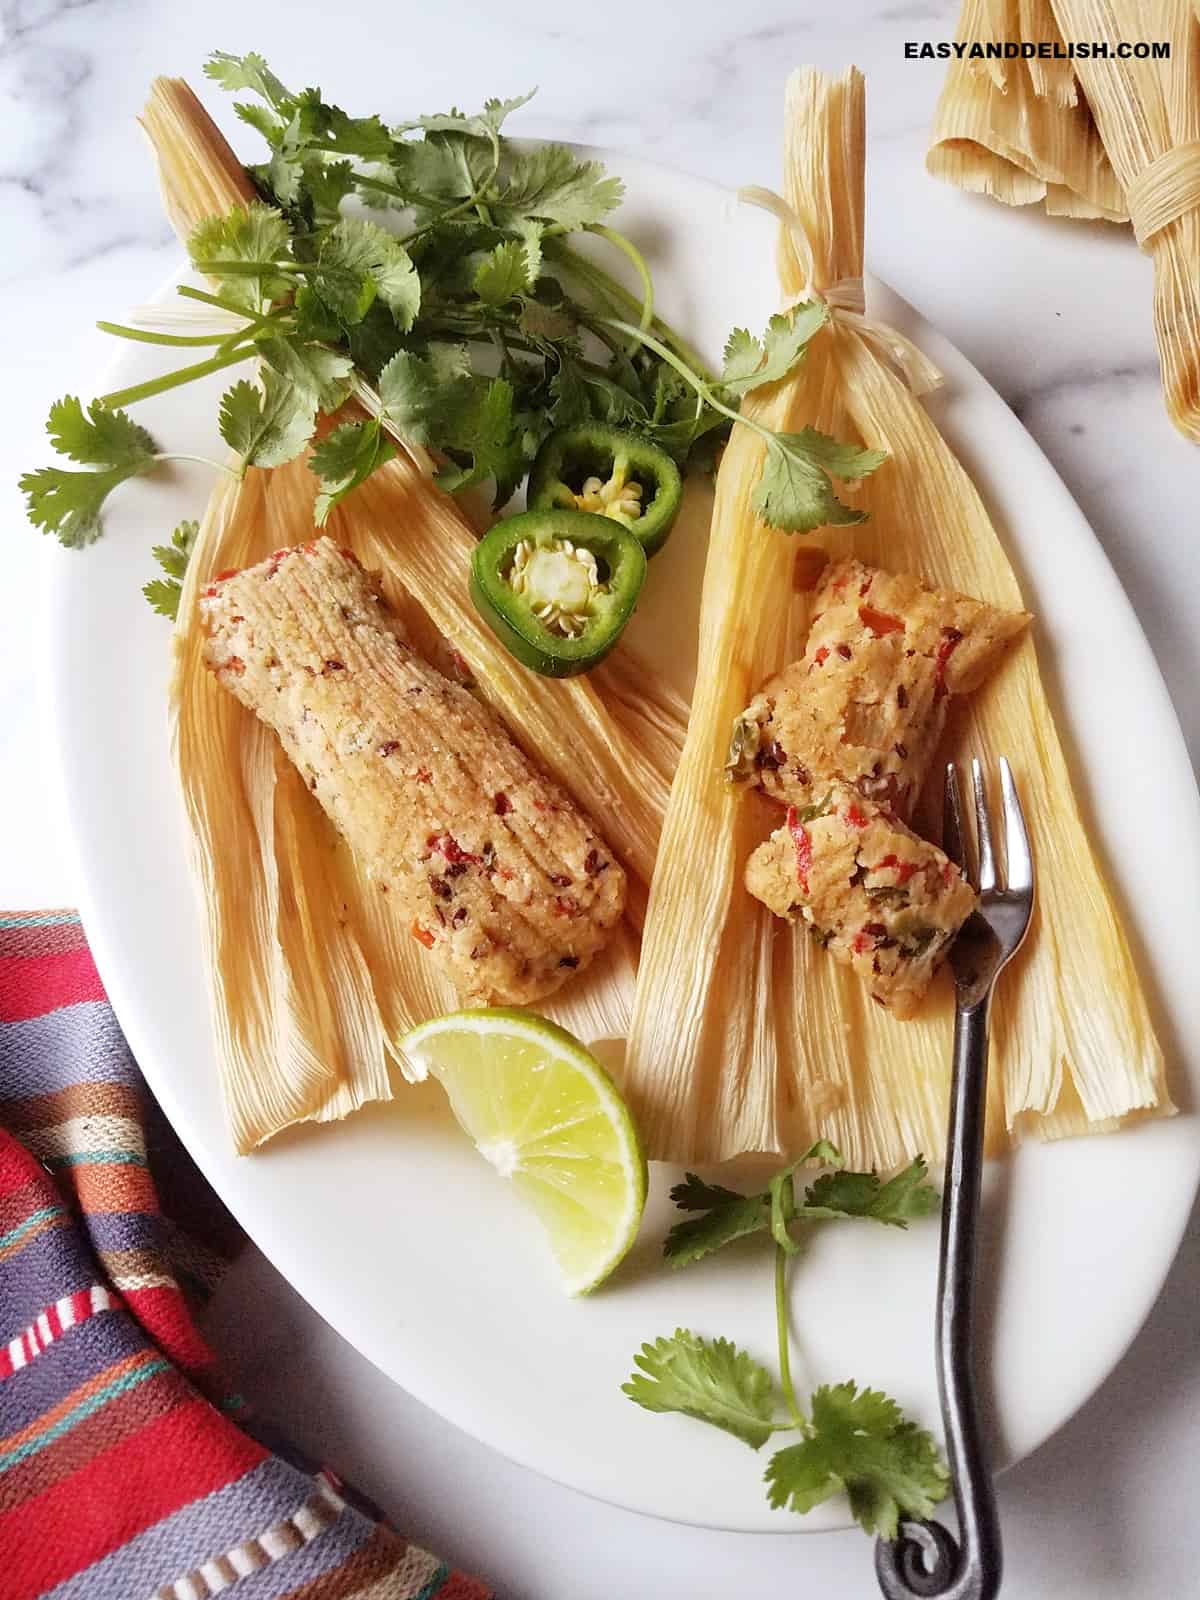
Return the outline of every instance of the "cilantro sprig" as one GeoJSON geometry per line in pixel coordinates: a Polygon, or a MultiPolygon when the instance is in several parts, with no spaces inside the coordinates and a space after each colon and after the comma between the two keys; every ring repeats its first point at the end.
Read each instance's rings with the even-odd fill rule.
{"type": "Polygon", "coordinates": [[[860,1219],[901,1228],[935,1210],[940,1202],[921,1157],[886,1183],[874,1173],[846,1172],[838,1150],[823,1140],[771,1178],[765,1189],[749,1196],[690,1174],[670,1192],[676,1205],[691,1215],[670,1228],[663,1255],[676,1268],[697,1262],[735,1240],[765,1232],[774,1240],[774,1279],[779,1378],[728,1339],[706,1339],[686,1328],[643,1345],[623,1393],[648,1411],[681,1413],[735,1436],[758,1452],[776,1433],[798,1433],[799,1439],[772,1454],[765,1475],[770,1506],[803,1513],[843,1492],[856,1519],[866,1532],[894,1539],[902,1517],[928,1518],[949,1490],[949,1472],[931,1435],[907,1418],[888,1395],[847,1382],[819,1387],[803,1410],[791,1376],[787,1291],[787,1263],[800,1250],[796,1226],[841,1219],[860,1219]],[[796,1196],[796,1173],[814,1160],[830,1168],[796,1196]]]}
{"type": "Polygon", "coordinates": [[[151,580],[143,587],[143,593],[155,612],[173,621],[177,619],[183,581],[199,529],[197,521],[184,521],[177,526],[168,545],[152,547],[151,554],[165,573],[164,577],[151,580]]]}
{"type": "Polygon", "coordinates": [[[109,493],[167,457],[122,409],[251,360],[258,380],[237,379],[219,402],[220,434],[245,466],[274,467],[306,451],[318,482],[315,523],[395,454],[392,438],[433,451],[443,486],[452,493],[490,482],[497,510],[513,495],[548,432],[594,420],[633,429],[684,461],[706,459],[736,424],[760,433],[766,449],[754,509],[785,532],[860,521],[865,514],[838,499],[833,481],[856,481],[877,468],[884,456],[816,432],[775,433],[742,408],[742,399],[794,371],[830,314],[819,298],[772,318],[761,339],[735,329],[719,374],[656,312],[651,272],[637,245],[610,224],[623,192],[620,179],[560,144],[518,149],[506,136],[507,119],[531,98],[490,99],[477,114],[453,110],[389,125],[377,116],[353,117],[312,88],[293,93],[258,55],[215,52],[204,68],[209,79],[238,96],[235,113],[266,142],[266,159],[247,168],[257,198],[198,225],[187,242],[191,261],[210,287],[180,286],[179,295],[224,312],[231,331],[183,336],[101,322],[105,333],[165,347],[211,347],[201,358],[93,402],[87,412],[68,396],[50,412],[51,443],[66,456],[86,432],[85,473],[47,466],[21,479],[34,523],[74,547],[96,539],[109,493]],[[633,294],[579,242],[586,236],[633,264],[640,288],[633,294]],[[372,415],[366,421],[335,416],[356,390],[372,415]]]}

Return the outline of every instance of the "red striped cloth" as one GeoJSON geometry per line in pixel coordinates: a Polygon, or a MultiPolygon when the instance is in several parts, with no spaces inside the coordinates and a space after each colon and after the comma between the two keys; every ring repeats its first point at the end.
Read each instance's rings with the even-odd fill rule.
{"type": "Polygon", "coordinates": [[[393,1533],[361,1497],[285,1448],[262,1443],[241,1399],[225,1390],[216,1361],[193,1321],[192,1306],[208,1293],[242,1237],[178,1143],[148,1094],[113,1016],[74,912],[0,915],[0,1595],[5,1600],[200,1600],[230,1590],[248,1600],[486,1600],[489,1590],[393,1533]]]}

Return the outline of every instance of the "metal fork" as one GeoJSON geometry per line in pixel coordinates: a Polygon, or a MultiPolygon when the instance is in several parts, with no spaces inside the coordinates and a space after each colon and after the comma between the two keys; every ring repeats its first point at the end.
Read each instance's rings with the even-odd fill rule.
{"type": "MultiPolygon", "coordinates": [[[[937,1521],[904,1520],[895,1540],[876,1543],[876,1572],[886,1600],[939,1597],[949,1600],[990,1600],[1000,1591],[1002,1552],[995,1495],[982,1436],[972,1350],[976,1254],[987,1088],[989,1007],[997,977],[1019,947],[1028,929],[1034,898],[1035,873],[1028,835],[1008,760],[999,761],[1005,833],[1005,872],[998,867],[983,771],[979,760],[972,761],[977,837],[979,909],[963,927],[950,952],[957,1002],[939,1270],[936,1346],[939,1391],[959,1527],[959,1540],[937,1521]]],[[[943,834],[945,853],[965,871],[969,870],[956,764],[946,769],[943,834]]]]}

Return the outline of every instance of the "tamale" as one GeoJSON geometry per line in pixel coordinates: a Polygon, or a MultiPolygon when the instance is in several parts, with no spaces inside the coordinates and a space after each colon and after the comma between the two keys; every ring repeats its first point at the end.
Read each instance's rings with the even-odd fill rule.
{"type": "Polygon", "coordinates": [[[1122,0],[1054,0],[1055,15],[1067,37],[1109,40],[1110,59],[1079,59],[1076,69],[1111,164],[1126,193],[1135,236],[1154,261],[1154,320],[1166,409],[1176,427],[1193,441],[1200,441],[1200,5],[1194,9],[1183,0],[1122,0]],[[1110,52],[1122,43],[1135,44],[1164,41],[1170,48],[1169,60],[1117,58],[1110,52]]]}
{"type": "MultiPolygon", "coordinates": [[[[719,1161],[747,1151],[795,1152],[822,1135],[836,1143],[852,1166],[892,1169],[921,1150],[933,1158],[943,1150],[953,1010],[948,980],[940,979],[919,1017],[901,1026],[870,1002],[851,975],[823,957],[803,931],[775,930],[741,884],[746,857],[778,822],[778,814],[730,787],[722,771],[733,720],[755,686],[799,652],[812,597],[791,585],[795,544],[754,518],[749,503],[763,451],[746,430],[735,430],[720,470],[700,620],[698,677],[687,739],[671,794],[646,922],[624,1081],[652,1156],[694,1162],[719,1161]]],[[[1029,637],[972,704],[963,747],[989,760],[1006,753],[1016,769],[1042,870],[1036,921],[994,1031],[990,1131],[993,1152],[1028,1132],[1053,1136],[1105,1129],[1132,1112],[1170,1109],[1160,1048],[1120,925],[1083,827],[1029,637]],[[1081,924],[1095,930],[1086,943],[1068,937],[1081,924]]],[[[834,315],[797,373],[756,399],[755,414],[777,427],[810,426],[890,452],[888,461],[853,493],[871,522],[816,536],[828,553],[889,565],[1011,610],[1023,610],[1018,584],[972,482],[910,391],[849,318],[834,315]]],[[[806,237],[801,250],[785,232],[779,255],[785,303],[861,277],[865,145],[863,79],[853,70],[833,80],[811,70],[792,75],[787,94],[786,190],[806,237]],[[812,256],[812,283],[800,257],[812,256]]]]}
{"type": "MultiPolygon", "coordinates": [[[[951,61],[936,112],[926,166],[930,173],[963,189],[987,194],[1014,207],[1041,203],[1049,214],[1117,221],[1129,220],[1122,189],[1107,158],[1085,98],[1079,92],[1071,62],[1063,60],[968,58],[951,61]]],[[[955,39],[970,46],[1029,40],[1061,45],[1061,37],[1049,0],[964,0],[955,39]]]]}
{"type": "MultiPolygon", "coordinates": [[[[418,1022],[456,1007],[454,993],[366,879],[272,736],[252,714],[219,689],[203,666],[204,631],[197,618],[196,596],[212,572],[254,564],[310,526],[315,478],[302,458],[272,472],[250,469],[240,485],[220,481],[200,530],[181,598],[171,705],[175,763],[184,799],[203,914],[218,1066],[235,1146],[245,1152],[296,1120],[335,1120],[369,1100],[391,1097],[387,1059],[398,1037],[418,1022]]],[[[544,1003],[543,1011],[587,1040],[623,1036],[629,1014],[636,940],[620,937],[581,979],[544,1003]]],[[[388,567],[382,569],[382,587],[417,643],[433,656],[438,636],[388,567]]],[[[335,537],[370,563],[375,551],[373,522],[357,523],[352,500],[337,512],[335,537]]],[[[664,794],[670,776],[643,753],[642,760],[664,794]]],[[[658,749],[669,753],[673,741],[663,732],[658,749]]],[[[564,756],[572,750],[569,731],[562,736],[564,756]]],[[[408,507],[407,530],[419,534],[408,507]]]]}
{"type": "MultiPolygon", "coordinates": [[[[302,457],[271,473],[251,469],[239,485],[219,484],[199,534],[180,607],[172,704],[173,740],[204,916],[219,1068],[235,1146],[244,1152],[298,1119],[335,1119],[369,1100],[390,1096],[387,1054],[401,1032],[455,1004],[453,992],[431,969],[409,935],[387,915],[293,769],[250,714],[206,682],[195,610],[197,586],[214,572],[250,564],[311,534],[316,480],[302,457]]],[[[647,672],[627,651],[613,654],[597,686],[540,679],[516,667],[478,618],[466,594],[467,558],[476,538],[464,516],[407,455],[400,454],[368,488],[335,510],[328,530],[380,576],[383,590],[423,651],[442,654],[477,685],[518,739],[581,802],[632,869],[648,882],[682,726],[679,702],[666,689],[643,693],[647,672]]],[[[162,78],[155,83],[142,120],[155,151],[168,215],[185,236],[200,219],[245,201],[250,188],[239,163],[186,84],[162,78]]],[[[544,1010],[587,1040],[625,1033],[637,942],[627,935],[544,1010]]]]}
{"type": "Polygon", "coordinates": [[[1070,64],[1079,93],[1074,104],[1049,89],[1038,62],[952,62],[936,115],[927,168],[952,183],[1019,205],[1044,199],[1048,212],[1131,221],[1137,241],[1155,259],[1154,322],[1166,409],[1176,427],[1189,439],[1200,440],[1200,0],[964,0],[957,38],[979,44],[1003,37],[1024,43],[1066,39],[1104,42],[1107,53],[1080,55],[1070,64]],[[1153,43],[1168,47],[1165,60],[1134,55],[1153,43]]]}

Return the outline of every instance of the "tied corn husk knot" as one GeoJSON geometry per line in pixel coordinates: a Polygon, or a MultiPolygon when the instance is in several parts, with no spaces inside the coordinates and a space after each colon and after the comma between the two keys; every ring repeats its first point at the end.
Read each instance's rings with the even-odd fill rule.
{"type": "Polygon", "coordinates": [[[781,223],[805,281],[800,291],[786,297],[781,308],[785,311],[815,298],[823,300],[833,315],[852,328],[895,370],[915,396],[920,397],[940,387],[944,380],[939,368],[905,335],[881,320],[867,315],[864,280],[861,274],[849,273],[838,278],[826,288],[817,285],[813,245],[799,215],[784,198],[763,186],[746,186],[738,190],[738,199],[772,213],[781,223]]]}
{"type": "Polygon", "coordinates": [[[1128,187],[1128,203],[1134,234],[1143,250],[1153,250],[1153,239],[1173,223],[1200,206],[1200,140],[1175,146],[1159,155],[1128,187]]]}

